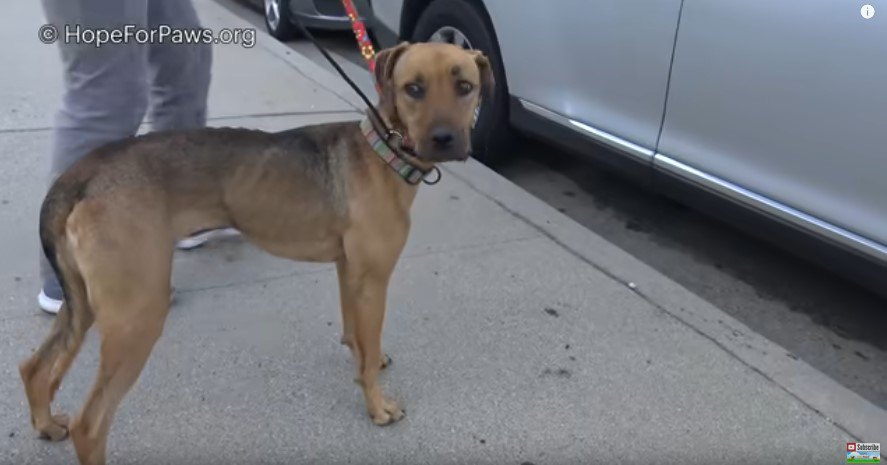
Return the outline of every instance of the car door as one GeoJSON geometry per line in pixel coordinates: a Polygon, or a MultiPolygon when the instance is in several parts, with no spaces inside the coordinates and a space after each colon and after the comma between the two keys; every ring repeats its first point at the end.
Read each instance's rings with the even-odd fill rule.
{"type": "Polygon", "coordinates": [[[884,151],[887,144],[887,5],[871,19],[862,18],[862,3],[828,0],[721,0],[715,1],[685,0],[679,28],[664,125],[656,159],[656,166],[718,188],[728,195],[796,224],[887,260],[887,156],[884,151]]]}
{"type": "Polygon", "coordinates": [[[404,4],[404,0],[373,0],[368,2],[368,7],[367,11],[372,13],[373,18],[383,26],[395,34],[399,33],[401,26],[401,20],[404,4]]]}
{"type": "Polygon", "coordinates": [[[485,0],[499,44],[510,92],[536,109],[552,112],[571,121],[560,121],[577,130],[597,137],[615,136],[622,142],[636,146],[630,151],[651,161],[662,119],[669,70],[681,0],[562,0],[555,2],[543,1],[485,0]]]}

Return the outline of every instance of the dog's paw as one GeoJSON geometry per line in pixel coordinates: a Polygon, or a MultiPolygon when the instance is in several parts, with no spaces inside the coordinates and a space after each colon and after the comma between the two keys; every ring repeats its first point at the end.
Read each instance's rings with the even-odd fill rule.
{"type": "Polygon", "coordinates": [[[50,424],[38,429],[39,434],[41,439],[43,439],[55,442],[64,440],[68,437],[70,420],[68,415],[62,414],[52,415],[52,421],[50,424]]]}
{"type": "Polygon", "coordinates": [[[371,419],[376,426],[385,426],[390,425],[399,421],[405,417],[405,413],[395,402],[385,399],[382,403],[382,408],[375,412],[370,412],[371,419]]]}
{"type": "Polygon", "coordinates": [[[389,367],[393,362],[392,358],[386,354],[383,354],[381,364],[381,369],[383,370],[389,367]]]}

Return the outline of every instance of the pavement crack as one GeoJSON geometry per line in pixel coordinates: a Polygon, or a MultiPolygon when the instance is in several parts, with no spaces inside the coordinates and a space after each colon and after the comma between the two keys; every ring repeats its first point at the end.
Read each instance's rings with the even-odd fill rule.
{"type": "MultiPolygon", "coordinates": [[[[277,112],[256,113],[237,115],[226,115],[206,118],[208,122],[225,121],[243,119],[251,119],[275,117],[302,116],[331,115],[351,115],[360,116],[364,114],[357,110],[308,110],[277,112]]],[[[0,128],[0,134],[34,133],[51,131],[55,128],[51,126],[32,126],[34,127],[11,128],[0,128]]],[[[149,127],[151,122],[150,118],[146,118],[140,127],[149,127]]]]}
{"type": "Polygon", "coordinates": [[[38,126],[36,127],[12,128],[4,128],[0,129],[0,134],[28,133],[40,132],[49,131],[54,128],[50,126],[38,126]]]}
{"type": "Polygon", "coordinates": [[[230,115],[208,118],[208,121],[221,121],[243,119],[250,119],[274,117],[301,116],[328,115],[353,115],[358,116],[362,114],[354,110],[306,110],[302,111],[271,112],[263,113],[257,113],[238,115],[230,115]]]}
{"type": "MultiPolygon", "coordinates": [[[[323,269],[308,271],[298,271],[252,280],[231,282],[206,286],[190,288],[177,288],[176,292],[180,294],[189,294],[227,288],[246,287],[255,285],[264,284],[289,278],[324,274],[335,273],[335,269],[331,264],[323,269]]],[[[405,255],[400,259],[404,261],[436,255],[461,252],[494,247],[502,245],[537,240],[542,238],[539,236],[535,235],[533,236],[516,238],[447,249],[426,251],[405,255]]]]}
{"type": "Polygon", "coordinates": [[[189,294],[220,289],[241,287],[245,287],[277,281],[294,277],[306,276],[330,273],[334,272],[333,268],[309,271],[298,271],[254,280],[230,282],[221,284],[191,288],[177,288],[177,293],[182,294],[189,294]]]}

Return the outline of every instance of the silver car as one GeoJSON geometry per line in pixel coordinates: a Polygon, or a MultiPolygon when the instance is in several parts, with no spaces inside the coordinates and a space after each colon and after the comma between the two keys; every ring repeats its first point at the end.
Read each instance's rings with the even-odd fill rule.
{"type": "MultiPolygon", "coordinates": [[[[280,40],[289,40],[298,35],[298,30],[295,24],[296,18],[308,28],[335,31],[351,30],[351,24],[341,0],[247,0],[254,5],[262,7],[267,30],[273,36],[280,40]]],[[[367,0],[354,0],[355,7],[362,16],[368,9],[367,0]]]]}
{"type": "Polygon", "coordinates": [[[474,143],[484,162],[493,163],[508,157],[511,130],[536,136],[619,169],[691,205],[713,213],[768,239],[774,239],[807,258],[848,274],[855,281],[887,294],[887,7],[887,3],[822,0],[558,0],[372,0],[374,31],[384,47],[398,40],[444,41],[482,50],[492,57],[499,90],[481,109],[474,143]],[[590,150],[590,144],[604,145],[612,151],[590,150]]]}

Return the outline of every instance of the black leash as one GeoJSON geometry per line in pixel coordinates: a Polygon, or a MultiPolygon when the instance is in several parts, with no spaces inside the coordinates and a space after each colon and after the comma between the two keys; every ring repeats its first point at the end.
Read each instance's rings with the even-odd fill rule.
{"type": "Polygon", "coordinates": [[[301,22],[298,17],[294,17],[295,22],[301,33],[307,37],[321,53],[324,57],[335,69],[340,75],[360,97],[368,107],[378,121],[385,129],[386,136],[390,136],[393,132],[385,125],[384,121],[372,102],[366,96],[322,45],[317,40],[313,35],[301,22]]]}

